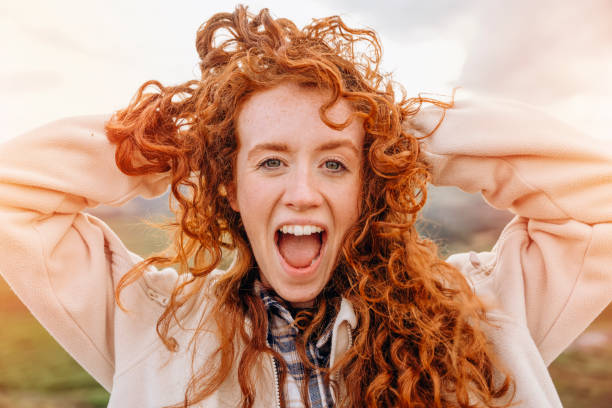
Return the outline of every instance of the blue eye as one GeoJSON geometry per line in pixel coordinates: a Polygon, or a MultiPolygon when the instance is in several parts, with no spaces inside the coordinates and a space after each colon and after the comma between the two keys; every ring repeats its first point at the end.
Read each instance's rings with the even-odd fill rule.
{"type": "Polygon", "coordinates": [[[276,158],[272,158],[262,161],[259,165],[259,167],[262,167],[267,169],[271,169],[280,167],[282,164],[281,160],[276,158]]]}
{"type": "Polygon", "coordinates": [[[331,171],[337,172],[342,170],[346,167],[340,162],[336,160],[329,160],[324,163],[325,168],[331,171]]]}

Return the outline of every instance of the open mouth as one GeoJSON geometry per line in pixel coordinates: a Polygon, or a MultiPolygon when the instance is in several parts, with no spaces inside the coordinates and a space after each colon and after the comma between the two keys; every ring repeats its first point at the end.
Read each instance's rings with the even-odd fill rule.
{"type": "Polygon", "coordinates": [[[289,267],[301,270],[305,270],[317,264],[320,259],[326,239],[327,234],[323,228],[313,225],[283,225],[275,234],[275,242],[280,256],[289,267]]]}

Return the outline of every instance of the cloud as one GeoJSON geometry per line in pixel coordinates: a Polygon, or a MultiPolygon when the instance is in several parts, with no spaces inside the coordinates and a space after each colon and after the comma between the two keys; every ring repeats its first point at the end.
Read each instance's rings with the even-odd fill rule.
{"type": "Polygon", "coordinates": [[[61,50],[91,56],[95,55],[94,49],[91,44],[84,44],[74,36],[67,33],[56,27],[32,27],[25,25],[21,25],[21,29],[29,38],[35,42],[61,50]]]}
{"type": "Polygon", "coordinates": [[[562,98],[569,98],[581,93],[595,91],[602,87],[612,87],[610,76],[612,69],[612,24],[612,2],[605,0],[587,0],[577,3],[570,0],[544,0],[537,2],[516,1],[510,2],[488,2],[479,12],[477,30],[467,49],[467,56],[459,84],[540,104],[551,103],[562,98]]]}
{"type": "Polygon", "coordinates": [[[55,71],[47,70],[35,70],[31,71],[26,71],[6,73],[0,73],[0,91],[8,93],[41,92],[60,87],[64,82],[61,74],[55,71]]]}
{"type": "Polygon", "coordinates": [[[477,3],[473,0],[465,0],[461,1],[449,0],[416,1],[398,0],[387,0],[374,5],[371,0],[340,0],[333,3],[338,10],[351,10],[351,14],[358,14],[366,19],[366,24],[394,36],[408,37],[421,40],[425,37],[444,31],[446,27],[452,26],[455,21],[466,15],[472,14],[477,3]]]}

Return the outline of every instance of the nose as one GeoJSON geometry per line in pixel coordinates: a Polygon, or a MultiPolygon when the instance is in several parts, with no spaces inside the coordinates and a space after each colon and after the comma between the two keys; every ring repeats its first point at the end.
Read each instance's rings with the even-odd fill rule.
{"type": "Polygon", "coordinates": [[[317,182],[313,173],[307,166],[302,166],[295,169],[287,180],[287,184],[283,198],[283,203],[287,206],[297,211],[303,211],[320,206],[323,199],[318,187],[317,182]]]}

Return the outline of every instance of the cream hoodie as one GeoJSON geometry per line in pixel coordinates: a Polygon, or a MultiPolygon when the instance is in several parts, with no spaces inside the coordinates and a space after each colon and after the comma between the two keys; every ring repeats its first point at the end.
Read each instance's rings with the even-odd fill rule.
{"type": "MultiPolygon", "coordinates": [[[[520,407],[557,407],[562,406],[546,368],[612,300],[612,147],[590,139],[541,112],[517,103],[467,98],[448,111],[440,129],[424,142],[424,159],[431,165],[435,184],[456,186],[468,192],[480,192],[493,207],[508,209],[517,215],[505,228],[492,252],[456,254],[447,260],[463,272],[478,295],[494,306],[488,314],[499,326],[487,330],[495,349],[516,379],[516,400],[520,407]]],[[[105,115],[61,120],[0,144],[0,273],[35,316],[90,374],[111,392],[110,407],[158,407],[182,401],[192,370],[189,327],[206,309],[206,293],[184,324],[186,329],[173,329],[180,350],[170,354],[158,339],[154,326],[178,277],[174,269],[149,270],[142,279],[121,294],[129,313],[119,310],[112,296],[116,282],[138,259],[101,220],[83,211],[100,203],[119,206],[136,196],[153,197],[167,190],[168,175],[130,177],[121,173],[114,164],[114,146],[108,143],[103,130],[105,115]]],[[[271,359],[265,357],[258,366],[256,407],[272,407],[277,403],[278,386],[271,359]]],[[[332,360],[348,349],[356,322],[350,303],[343,301],[332,337],[332,360]]],[[[237,407],[240,393],[235,371],[215,394],[200,405],[204,407],[237,407]]],[[[196,369],[216,345],[213,333],[205,333],[195,354],[196,369]]],[[[433,109],[422,112],[416,121],[425,128],[432,128],[441,113],[433,109]]]]}

